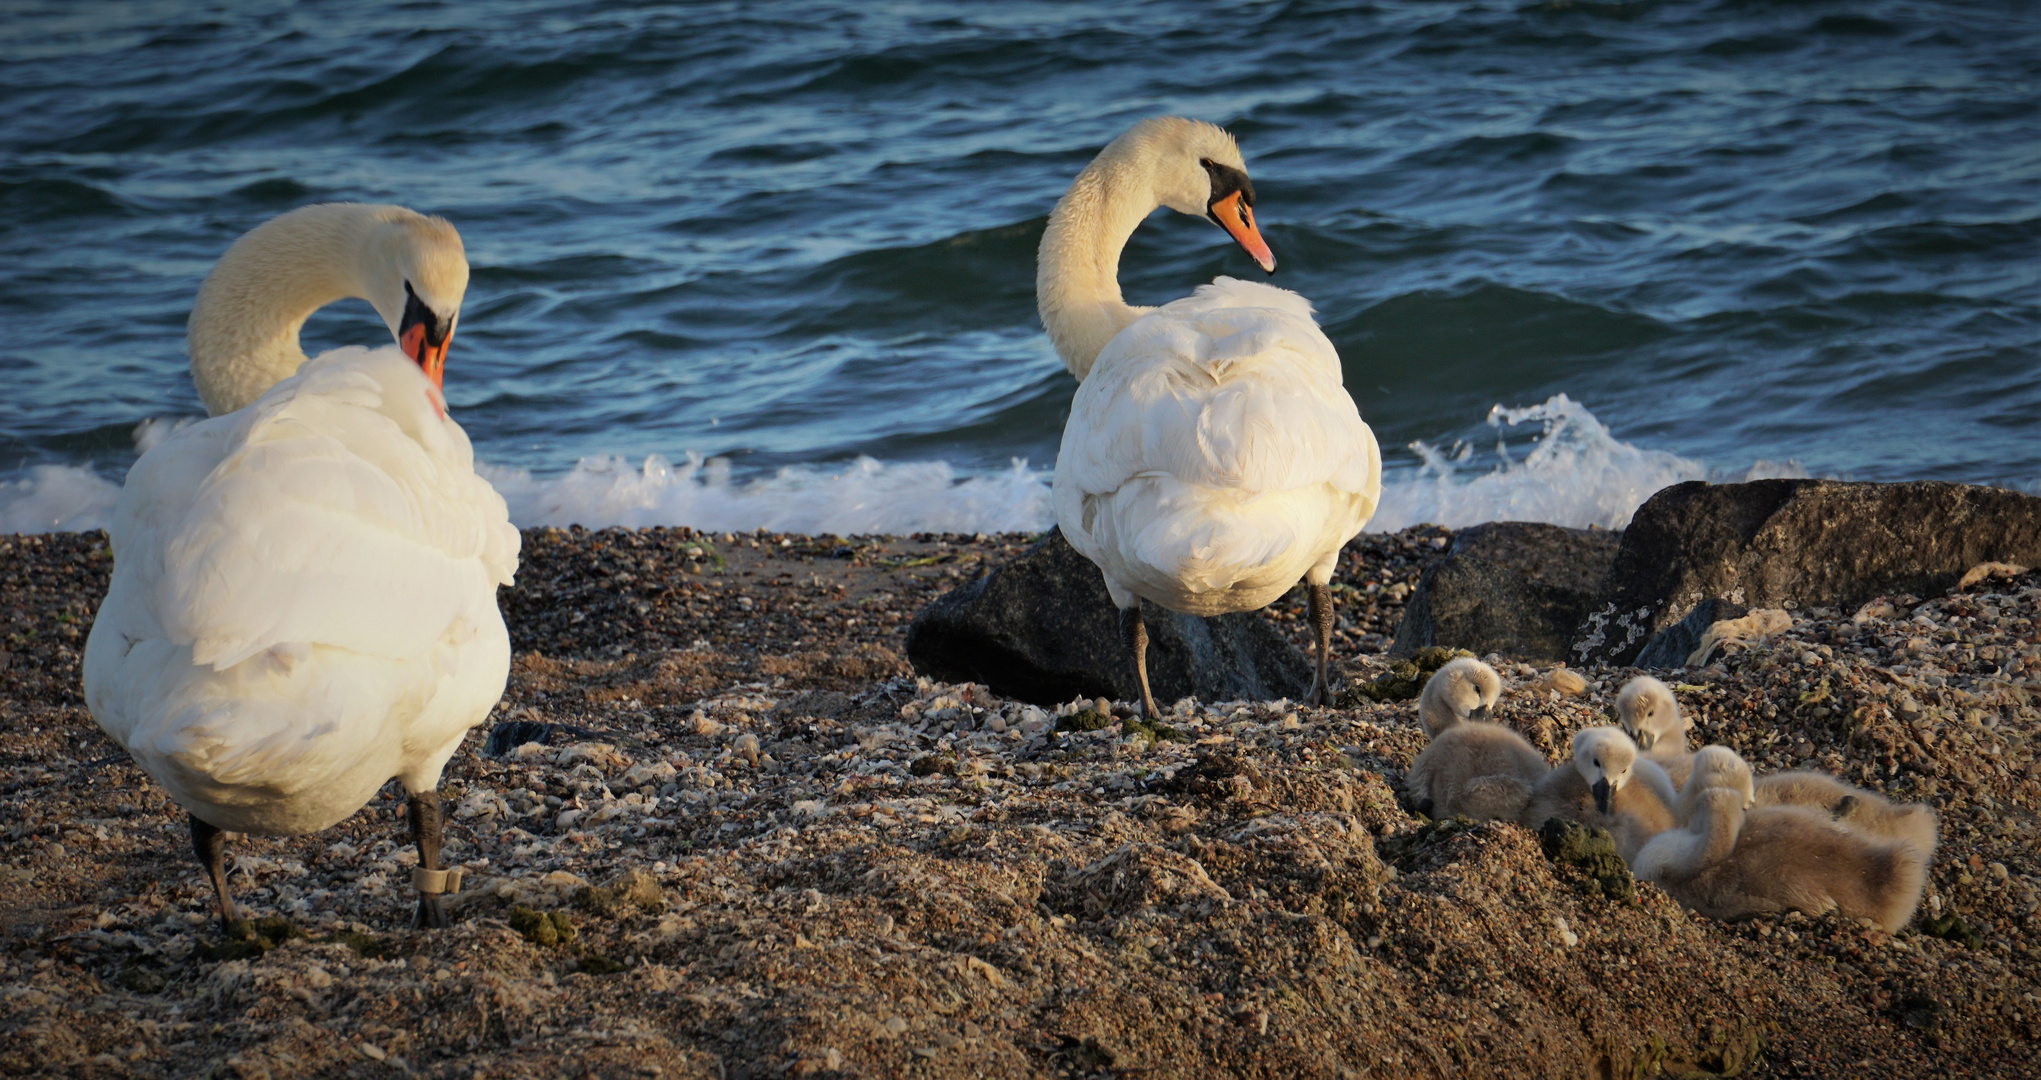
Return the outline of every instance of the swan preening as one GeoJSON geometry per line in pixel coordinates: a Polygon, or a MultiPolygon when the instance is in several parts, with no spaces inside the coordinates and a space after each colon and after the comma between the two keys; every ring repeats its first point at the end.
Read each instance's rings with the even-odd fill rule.
{"type": "Polygon", "coordinates": [[[1318,648],[1312,701],[1330,703],[1327,662],[1333,618],[1329,583],[1339,552],[1372,516],[1381,491],[1379,447],[1343,386],[1338,356],[1301,296],[1273,287],[1224,277],[1158,309],[1127,305],[1117,283],[1118,256],[1135,227],[1159,206],[1217,222],[1267,272],[1275,262],[1253,219],[1254,192],[1233,138],[1215,125],[1173,117],[1143,120],[1107,146],[1076,178],[1051,215],[1038,252],[1038,305],[1043,322],[1064,364],[1079,381],[1052,482],[1056,518],[1065,538],[1102,571],[1135,662],[1145,714],[1157,713],[1146,675],[1141,599],[1198,616],[1261,609],[1304,579],[1318,648]]]}
{"type": "Polygon", "coordinates": [[[1693,756],[1686,747],[1686,734],[1693,725],[1683,714],[1671,689],[1652,676],[1639,676],[1626,683],[1619,692],[1616,705],[1620,725],[1647,757],[1662,768],[1676,787],[1685,785],[1693,756]]]}
{"type": "Polygon", "coordinates": [[[1905,926],[1918,904],[1937,839],[1936,814],[1926,806],[1898,804],[1824,774],[1803,770],[1759,776],[1733,748],[1714,744],[1688,753],[1684,738],[1693,725],[1683,716],[1669,687],[1645,675],[1623,686],[1615,702],[1623,727],[1590,727],[1572,736],[1572,760],[1550,769],[1541,753],[1503,725],[1486,721],[1501,682],[1488,665],[1462,658],[1440,669],[1423,689],[1419,712],[1431,740],[1405,773],[1406,795],[1422,814],[1515,820],[1534,829],[1553,817],[1607,828],[1638,879],[1656,883],[1685,905],[1711,917],[1726,918],[1789,910],[1871,919],[1891,932],[1905,926]],[[1660,763],[1669,761],[1681,774],[1677,782],[1660,763]]]}
{"type": "Polygon", "coordinates": [[[1420,813],[1437,817],[1465,816],[1480,819],[1514,819],[1522,812],[1536,783],[1550,770],[1542,754],[1514,731],[1488,720],[1500,692],[1500,678],[1492,667],[1472,658],[1458,658],[1441,667],[1428,681],[1420,697],[1420,714],[1431,740],[1406,772],[1406,789],[1420,813]]]}
{"type": "Polygon", "coordinates": [[[118,500],[111,534],[116,569],[85,651],[84,694],[95,719],[189,812],[194,845],[217,889],[223,921],[235,917],[223,875],[223,831],[286,836],[320,831],[355,813],[393,776],[404,784],[419,857],[420,923],[443,926],[439,775],[468,730],[485,719],[506,685],[510,645],[494,592],[513,578],[520,542],[501,497],[475,473],[468,438],[445,414],[439,379],[469,274],[459,237],[449,223],[394,206],[335,204],[307,207],[270,220],[233,244],[204,283],[188,326],[192,376],[213,418],[174,433],[137,461],[118,500]],[[368,300],[385,320],[398,346],[337,349],[307,361],[298,347],[297,330],[316,308],[346,296],[368,300]]]}

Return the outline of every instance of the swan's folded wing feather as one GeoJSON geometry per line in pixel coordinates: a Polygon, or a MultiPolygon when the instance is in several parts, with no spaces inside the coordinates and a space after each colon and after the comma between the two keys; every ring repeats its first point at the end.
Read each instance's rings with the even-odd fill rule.
{"type": "Polygon", "coordinates": [[[402,368],[363,362],[346,370],[314,370],[277,386],[244,415],[244,435],[192,495],[181,529],[166,542],[156,600],[172,638],[193,644],[193,661],[224,669],[280,644],[321,644],[394,660],[418,656],[451,631],[456,636],[495,616],[494,585],[509,582],[518,543],[501,498],[472,472],[465,437],[413,437],[434,430],[419,418],[424,381],[402,368]]]}
{"type": "Polygon", "coordinates": [[[1341,382],[1336,350],[1309,317],[1309,305],[1285,290],[1223,279],[1188,299],[1167,305],[1130,325],[1107,346],[1075,397],[1059,465],[1082,490],[1102,494],[1117,490],[1135,476],[1161,472],[1191,485],[1256,493],[1324,484],[1372,499],[1379,493],[1379,448],[1341,382]],[[1223,307],[1220,299],[1294,297],[1287,306],[1223,307]]]}

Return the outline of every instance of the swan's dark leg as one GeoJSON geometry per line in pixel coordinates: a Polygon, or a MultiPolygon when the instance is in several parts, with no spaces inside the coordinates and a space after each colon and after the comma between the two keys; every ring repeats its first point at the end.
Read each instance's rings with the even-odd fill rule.
{"type": "Polygon", "coordinates": [[[1307,700],[1310,704],[1326,706],[1334,704],[1328,677],[1328,661],[1334,618],[1329,584],[1307,584],[1308,596],[1308,613],[1315,632],[1317,650],[1315,679],[1307,700]]]}
{"type": "MultiPolygon", "coordinates": [[[[443,814],[437,791],[428,790],[410,796],[407,805],[412,838],[418,849],[420,871],[441,871],[440,861],[443,838],[443,814]]],[[[421,928],[446,928],[450,923],[439,896],[448,889],[443,879],[430,873],[414,875],[414,884],[420,886],[420,897],[414,924],[421,928]],[[429,886],[420,878],[436,878],[429,886]]]]}
{"type": "Polygon", "coordinates": [[[226,931],[236,919],[235,909],[230,899],[224,864],[225,833],[194,815],[189,815],[190,828],[194,852],[209,876],[216,890],[220,913],[222,930],[226,931]]]}
{"type": "Polygon", "coordinates": [[[1122,635],[1133,656],[1140,690],[1143,716],[1151,722],[1159,715],[1150,688],[1146,662],[1146,653],[1148,640],[1138,601],[1135,607],[1120,610],[1122,635]]]}

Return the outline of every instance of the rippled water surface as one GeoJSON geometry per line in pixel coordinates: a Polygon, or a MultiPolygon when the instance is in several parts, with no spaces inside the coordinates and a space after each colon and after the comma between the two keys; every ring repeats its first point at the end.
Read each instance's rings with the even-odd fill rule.
{"type": "MultiPolygon", "coordinates": [[[[183,322],[199,280],[232,238],[272,214],[321,199],[395,201],[454,220],[476,268],[446,380],[456,412],[522,520],[657,521],[812,528],[1026,528],[1048,521],[1042,486],[1072,390],[1033,313],[1033,254],[1048,208],[1091,154],[1139,116],[1172,111],[1222,122],[1240,137],[1283,285],[1311,298],[1344,360],[1347,383],[1392,460],[1381,525],[1508,516],[1613,523],[1665,479],[1800,471],[1865,479],[1946,478],[2030,488],[2040,479],[2041,19],[2022,3],[926,4],[451,4],[12,4],[0,41],[0,527],[96,525],[146,421],[200,413],[184,367],[183,322]]],[[[1130,301],[1157,303],[1252,264],[1207,223],[1161,212],[1136,235],[1121,268],[1130,301]]],[[[344,302],[312,319],[306,348],[388,340],[365,303],[344,302]]]]}

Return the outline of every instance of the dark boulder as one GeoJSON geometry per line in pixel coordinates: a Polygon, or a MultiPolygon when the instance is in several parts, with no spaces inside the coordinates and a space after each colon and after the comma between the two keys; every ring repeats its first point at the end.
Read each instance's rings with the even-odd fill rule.
{"type": "Polygon", "coordinates": [[[1428,646],[1468,649],[1479,656],[1492,652],[1525,660],[1562,660],[1618,549],[1619,533],[1522,522],[1500,522],[1459,530],[1444,559],[1426,570],[1406,604],[1391,653],[1407,657],[1428,646]]]}
{"type": "Polygon", "coordinates": [[[1631,664],[1653,635],[1685,618],[1702,601],[1717,597],[1748,607],[1829,606],[1850,609],[1883,594],[1937,595],[1953,587],[1968,568],[1992,560],[2041,566],[2041,499],[1995,488],[1929,481],[1889,484],[1812,480],[1766,480],[1722,486],[1689,481],[1662,489],[1638,509],[1626,531],[1601,596],[1594,603],[1570,650],[1572,662],[1631,664]]]}
{"type": "MultiPolygon", "coordinates": [[[[908,659],[918,673],[947,682],[977,681],[1003,696],[1050,706],[1081,696],[1139,700],[1133,662],[1122,641],[1117,616],[1099,570],[1054,530],[1024,554],[937,599],[915,616],[906,635],[908,659]]],[[[1153,695],[1164,704],[1190,694],[1203,701],[1295,699],[1309,690],[1314,665],[1258,613],[1237,613],[1205,619],[1174,613],[1144,602],[1143,613],[1149,636],[1148,667],[1153,695]]]]}
{"type": "Polygon", "coordinates": [[[1710,598],[1700,602],[1682,619],[1653,636],[1637,656],[1634,665],[1641,668],[1681,668],[1700,645],[1701,640],[1709,628],[1717,621],[1741,618],[1748,614],[1749,608],[1718,598],[1710,598]]]}

